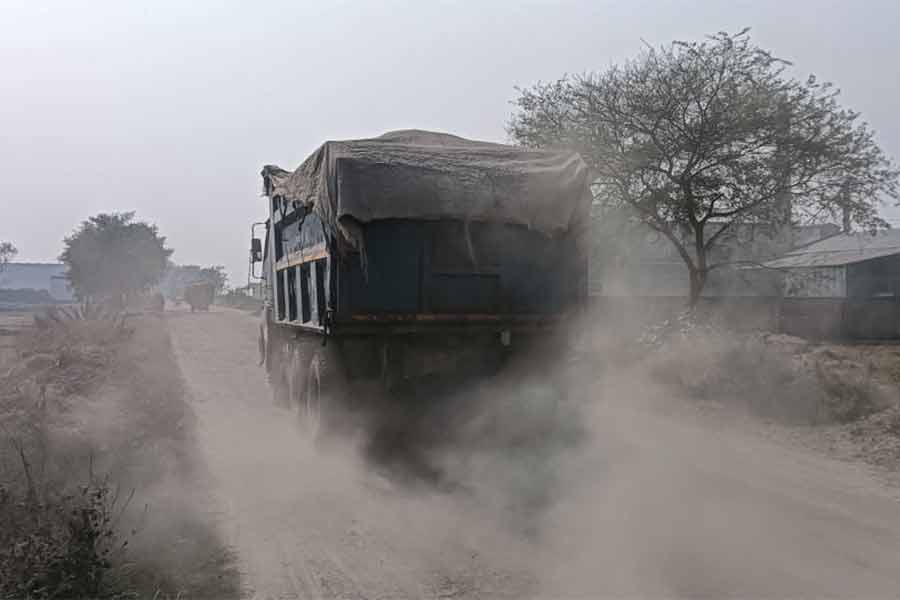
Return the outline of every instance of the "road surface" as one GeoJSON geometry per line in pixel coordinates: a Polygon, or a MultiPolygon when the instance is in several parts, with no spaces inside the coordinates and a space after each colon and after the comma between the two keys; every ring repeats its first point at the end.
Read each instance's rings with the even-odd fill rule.
{"type": "Polygon", "coordinates": [[[171,313],[168,319],[173,345],[199,419],[198,437],[211,471],[224,535],[238,555],[250,598],[430,598],[654,596],[659,597],[900,597],[900,501],[897,490],[880,484],[861,466],[834,462],[812,453],[640,408],[644,396],[659,395],[661,390],[613,383],[598,387],[596,408],[584,418],[593,435],[583,449],[553,456],[524,450],[501,458],[472,454],[455,466],[468,484],[464,493],[397,484],[375,475],[371,465],[350,450],[322,455],[301,440],[290,412],[272,406],[262,370],[257,367],[256,320],[240,312],[220,309],[204,314],[171,313]],[[545,487],[547,501],[527,517],[533,528],[507,516],[510,498],[523,483],[545,487]]]}

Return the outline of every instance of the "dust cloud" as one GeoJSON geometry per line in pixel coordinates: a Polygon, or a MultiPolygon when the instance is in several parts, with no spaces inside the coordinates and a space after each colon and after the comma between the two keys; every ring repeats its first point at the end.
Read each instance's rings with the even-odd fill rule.
{"type": "MultiPolygon", "coordinates": [[[[582,371],[607,365],[607,357],[587,356],[581,371],[565,372],[558,362],[544,357],[542,370],[501,374],[495,381],[482,382],[444,398],[422,397],[420,403],[437,407],[423,422],[440,424],[440,432],[409,433],[393,451],[372,452],[372,439],[355,439],[356,453],[329,454],[346,469],[344,482],[372,478],[374,473],[388,473],[382,483],[393,493],[389,514],[403,515],[404,522],[392,526],[435,544],[450,533],[467,547],[478,548],[491,565],[517,583],[517,594],[539,597],[617,595],[676,596],[754,591],[754,580],[742,589],[713,563],[722,551],[748,552],[737,547],[747,541],[736,526],[727,527],[728,516],[707,511],[703,475],[691,471],[690,465],[720,454],[714,434],[671,423],[672,414],[660,416],[659,405],[674,398],[662,387],[647,383],[647,373],[628,365],[619,373],[608,372],[592,387],[582,371]],[[568,399],[560,388],[587,392],[568,399]]],[[[765,521],[765,504],[749,507],[755,522],[765,521]]],[[[603,338],[604,332],[593,332],[589,339],[603,338]]],[[[359,490],[360,501],[366,502],[367,494],[359,490]]],[[[354,494],[351,484],[342,492],[354,494]]]]}
{"type": "Polygon", "coordinates": [[[271,406],[262,373],[255,369],[252,319],[219,312],[195,319],[172,319],[174,346],[197,408],[199,438],[218,490],[216,504],[225,537],[240,557],[247,588],[258,598],[291,595],[314,597],[458,597],[759,596],[889,594],[898,585],[892,558],[900,548],[896,502],[863,472],[744,433],[740,418],[723,412],[708,420],[694,401],[670,385],[657,384],[647,369],[628,358],[619,339],[602,340],[603,332],[594,332],[586,366],[549,371],[536,366],[441,397],[419,397],[422,405],[436,407],[407,436],[354,435],[317,446],[300,439],[291,412],[271,406]],[[589,394],[559,402],[560,381],[575,377],[569,389],[581,390],[585,377],[592,381],[589,394]]]}

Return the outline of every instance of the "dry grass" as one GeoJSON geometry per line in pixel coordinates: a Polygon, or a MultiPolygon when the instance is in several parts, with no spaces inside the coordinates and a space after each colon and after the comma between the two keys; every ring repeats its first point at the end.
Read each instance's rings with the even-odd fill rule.
{"type": "Polygon", "coordinates": [[[0,383],[0,442],[5,445],[0,458],[0,514],[0,546],[11,549],[0,555],[0,597],[226,598],[239,596],[239,580],[230,552],[220,542],[206,509],[203,468],[193,444],[193,414],[187,403],[163,322],[158,318],[138,317],[124,327],[120,320],[73,320],[30,330],[17,339],[18,357],[0,383]],[[134,502],[124,502],[117,490],[133,490],[134,502]]]}
{"type": "Polygon", "coordinates": [[[784,422],[817,424],[854,422],[889,408],[897,403],[896,386],[892,379],[900,361],[885,361],[879,366],[859,355],[835,350],[836,346],[830,348],[816,347],[798,339],[768,334],[740,335],[721,330],[707,328],[669,337],[646,358],[650,374],[656,381],[674,386],[689,397],[714,400],[735,404],[759,416],[784,422]]]}

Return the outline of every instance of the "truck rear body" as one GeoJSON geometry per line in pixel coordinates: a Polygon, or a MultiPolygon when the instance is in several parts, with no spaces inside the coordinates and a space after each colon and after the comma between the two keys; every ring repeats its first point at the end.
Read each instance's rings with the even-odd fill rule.
{"type": "Polygon", "coordinates": [[[587,298],[589,210],[586,167],[577,154],[505,146],[412,130],[369,140],[327,142],[292,173],[269,165],[263,169],[263,189],[269,203],[265,245],[254,239],[251,249],[252,261],[260,260],[268,298],[259,346],[276,389],[307,389],[302,365],[315,374],[338,363],[342,381],[377,382],[390,390],[395,384],[451,375],[453,379],[497,371],[514,350],[539,346],[556,357],[562,326],[587,298]]]}
{"type": "Polygon", "coordinates": [[[272,241],[275,257],[272,289],[277,323],[321,331],[327,327],[332,334],[406,332],[453,328],[521,329],[545,326],[570,311],[585,295],[587,263],[575,250],[573,238],[552,239],[518,225],[448,221],[429,222],[405,220],[375,221],[364,226],[366,257],[355,253],[342,257],[332,254],[318,218],[308,214],[301,227],[290,214],[283,220],[276,218],[272,241]],[[278,252],[278,248],[292,248],[289,252],[278,252]]]}

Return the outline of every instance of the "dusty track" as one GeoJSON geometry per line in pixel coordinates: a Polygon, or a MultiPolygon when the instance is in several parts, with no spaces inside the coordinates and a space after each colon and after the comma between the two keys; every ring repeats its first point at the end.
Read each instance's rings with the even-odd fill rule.
{"type": "MultiPolygon", "coordinates": [[[[779,597],[814,596],[895,597],[900,589],[900,504],[897,491],[875,482],[862,467],[833,462],[820,456],[692,422],[601,402],[591,418],[595,440],[584,453],[559,461],[554,506],[540,516],[540,534],[528,538],[502,526],[496,507],[482,506],[476,498],[403,491],[370,475],[352,453],[321,457],[301,442],[288,412],[271,406],[262,370],[256,367],[255,320],[239,312],[220,310],[205,314],[171,313],[168,320],[176,353],[199,416],[199,436],[215,479],[225,535],[239,554],[252,598],[349,598],[633,595],[779,597]]],[[[602,397],[625,397],[633,407],[632,391],[597,390],[602,397]]]]}
{"type": "Polygon", "coordinates": [[[320,456],[302,442],[289,412],[272,406],[263,371],[257,367],[256,322],[243,313],[223,310],[204,314],[174,313],[169,320],[174,346],[196,406],[200,442],[204,446],[218,489],[226,537],[239,551],[251,598],[315,598],[480,597],[506,592],[517,596],[529,582],[512,568],[492,567],[483,557],[489,532],[459,527],[467,521],[458,508],[439,497],[402,495],[385,482],[369,476],[348,456],[320,456]]]}

